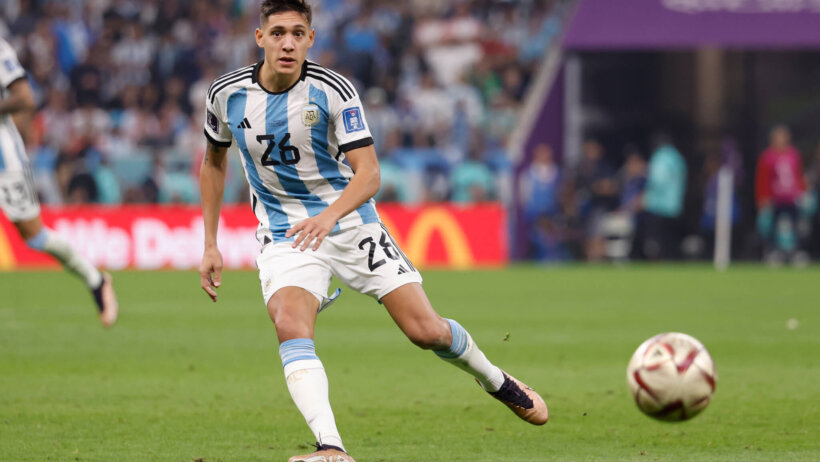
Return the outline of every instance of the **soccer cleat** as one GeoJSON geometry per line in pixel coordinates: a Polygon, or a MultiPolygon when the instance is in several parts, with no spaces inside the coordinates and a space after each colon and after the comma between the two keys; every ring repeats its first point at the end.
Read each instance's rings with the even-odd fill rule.
{"type": "Polygon", "coordinates": [[[99,310],[99,317],[103,326],[107,328],[114,325],[118,316],[118,304],[113,285],[113,278],[108,272],[102,272],[102,281],[99,287],[92,290],[92,294],[99,310]]]}
{"type": "Polygon", "coordinates": [[[333,446],[316,444],[317,451],[309,454],[291,457],[287,462],[356,462],[351,457],[339,448],[333,446]]]}
{"type": "Polygon", "coordinates": [[[549,420],[549,414],[547,406],[545,402],[535,390],[502,371],[504,375],[505,380],[500,389],[496,392],[489,392],[489,394],[503,403],[513,411],[520,418],[534,425],[543,425],[549,420]]]}

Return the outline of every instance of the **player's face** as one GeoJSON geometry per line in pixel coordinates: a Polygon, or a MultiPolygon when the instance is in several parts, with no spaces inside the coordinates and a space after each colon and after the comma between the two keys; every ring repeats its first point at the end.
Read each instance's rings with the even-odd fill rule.
{"type": "Polygon", "coordinates": [[[307,51],[314,43],[315,32],[311,28],[304,16],[296,12],[290,11],[281,13],[270,15],[262,28],[256,30],[256,40],[259,47],[265,49],[265,61],[272,66],[275,73],[280,74],[291,74],[301,72],[302,65],[306,59],[307,51]]]}

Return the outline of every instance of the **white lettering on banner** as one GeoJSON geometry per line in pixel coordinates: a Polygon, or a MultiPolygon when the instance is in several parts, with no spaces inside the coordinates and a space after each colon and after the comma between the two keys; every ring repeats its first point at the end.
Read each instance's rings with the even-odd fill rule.
{"type": "MultiPolygon", "coordinates": [[[[224,223],[220,223],[217,239],[219,248],[223,258],[223,265],[228,268],[255,267],[256,258],[259,254],[261,247],[255,236],[256,228],[227,228],[224,223]]],[[[204,242],[204,227],[202,219],[200,219],[197,226],[202,231],[198,242],[204,242]]]]}
{"type": "MultiPolygon", "coordinates": [[[[202,257],[204,237],[202,217],[195,217],[188,226],[171,226],[158,218],[136,218],[129,229],[109,225],[102,219],[57,219],[54,224],[55,231],[69,240],[75,248],[93,264],[115,270],[131,267],[148,270],[168,267],[176,269],[196,269],[202,257]]],[[[255,238],[255,227],[229,227],[221,220],[218,240],[225,268],[236,269],[253,267],[261,247],[255,238]]]]}
{"type": "Polygon", "coordinates": [[[142,269],[154,269],[161,268],[166,260],[165,256],[167,243],[168,228],[163,222],[153,219],[136,219],[132,227],[132,236],[134,244],[134,262],[136,267],[142,269]]]}
{"type": "Polygon", "coordinates": [[[70,220],[66,219],[59,219],[55,221],[54,228],[56,232],[68,240],[77,251],[90,260],[92,264],[116,270],[128,267],[130,263],[131,238],[124,229],[108,227],[105,221],[101,219],[93,219],[89,220],[81,219],[70,220]]]}
{"type": "Polygon", "coordinates": [[[663,6],[668,9],[684,13],[694,14],[712,12],[747,13],[788,13],[811,12],[820,13],[820,0],[660,0],[663,6]]]}
{"type": "Polygon", "coordinates": [[[103,258],[105,258],[104,266],[113,270],[123,269],[129,266],[130,260],[131,238],[125,230],[118,228],[109,228],[104,245],[103,258]]]}

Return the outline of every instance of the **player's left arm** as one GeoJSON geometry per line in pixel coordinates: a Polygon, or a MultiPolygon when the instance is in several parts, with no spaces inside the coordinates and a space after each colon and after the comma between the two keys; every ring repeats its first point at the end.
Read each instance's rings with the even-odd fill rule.
{"type": "Polygon", "coordinates": [[[319,214],[296,224],[285,233],[287,238],[297,235],[293,243],[294,248],[301,245],[300,250],[304,251],[313,243],[312,250],[317,250],[325,237],[332,231],[338,220],[357,209],[371,198],[378,192],[380,185],[380,171],[377,156],[373,144],[350,150],[344,154],[355,173],[339,198],[319,214]]]}

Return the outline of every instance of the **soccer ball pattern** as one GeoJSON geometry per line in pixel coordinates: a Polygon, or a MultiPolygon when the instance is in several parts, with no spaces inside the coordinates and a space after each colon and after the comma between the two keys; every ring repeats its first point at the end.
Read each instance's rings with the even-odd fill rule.
{"type": "Polygon", "coordinates": [[[684,333],[664,333],[653,337],[642,343],[632,356],[627,369],[627,381],[633,397],[639,408],[646,414],[654,418],[665,421],[682,421],[693,417],[707,407],[715,390],[717,378],[714,362],[705,347],[696,339],[684,333]]]}

